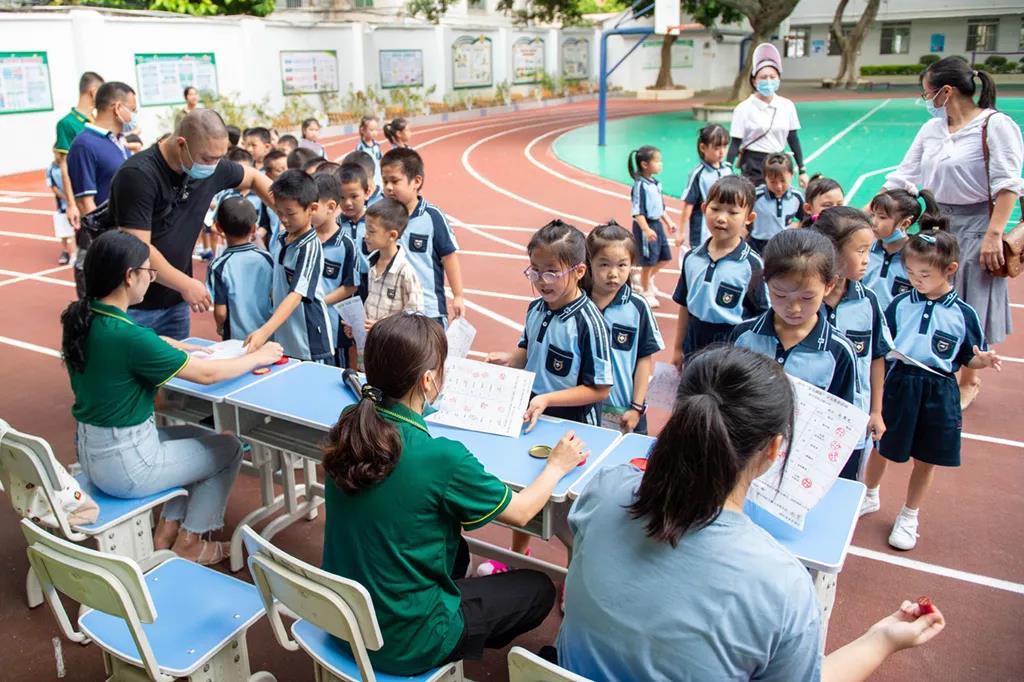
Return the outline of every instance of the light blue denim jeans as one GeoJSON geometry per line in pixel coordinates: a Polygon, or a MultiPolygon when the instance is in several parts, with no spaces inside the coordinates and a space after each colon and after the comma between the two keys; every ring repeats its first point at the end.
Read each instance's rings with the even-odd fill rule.
{"type": "Polygon", "coordinates": [[[84,472],[94,484],[107,494],[123,498],[136,498],[156,493],[164,489],[181,486],[188,490],[188,496],[175,498],[164,505],[161,518],[180,522],[185,530],[199,535],[222,527],[228,496],[239,471],[242,458],[242,443],[234,436],[218,434],[197,426],[156,427],[152,417],[139,425],[128,427],[101,427],[79,423],[78,428],[78,456],[84,472]]]}

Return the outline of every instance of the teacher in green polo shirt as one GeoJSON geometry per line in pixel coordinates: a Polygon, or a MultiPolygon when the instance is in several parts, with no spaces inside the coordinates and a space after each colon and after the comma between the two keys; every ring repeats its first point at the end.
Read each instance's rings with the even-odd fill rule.
{"type": "Polygon", "coordinates": [[[416,314],[398,314],[379,321],[368,334],[365,347],[366,383],[359,404],[345,411],[329,434],[323,462],[326,473],[326,525],[322,567],[329,572],[357,581],[370,592],[384,641],[383,648],[369,654],[375,670],[397,675],[415,675],[447,662],[480,658],[484,648],[503,648],[519,635],[539,626],[552,608],[556,592],[550,578],[534,570],[519,570],[485,577],[465,578],[470,556],[461,532],[477,529],[497,519],[521,527],[543,509],[558,481],[585,457],[585,445],[569,431],[552,450],[543,472],[518,494],[487,471],[460,442],[431,436],[422,415],[426,405],[440,396],[447,350],[445,330],[432,319],[416,314]]]}
{"type": "Polygon", "coordinates": [[[86,298],[71,303],[60,316],[63,328],[62,353],[75,397],[72,413],[78,423],[78,456],[84,472],[106,494],[124,498],[142,497],[170,487],[185,486],[189,494],[166,503],[153,541],[157,549],[171,549],[180,556],[204,564],[215,564],[228,555],[227,543],[207,541],[202,536],[222,526],[227,499],[241,463],[241,442],[235,437],[192,426],[155,427],[153,402],[158,388],[176,376],[205,385],[237,377],[259,367],[268,366],[281,357],[281,347],[274,342],[240,358],[212,361],[190,356],[187,344],[160,337],[150,329],[136,325],[127,315],[127,307],[140,301],[156,275],[149,259],[149,246],[129,233],[111,230],[93,241],[85,260],[86,298]]]}

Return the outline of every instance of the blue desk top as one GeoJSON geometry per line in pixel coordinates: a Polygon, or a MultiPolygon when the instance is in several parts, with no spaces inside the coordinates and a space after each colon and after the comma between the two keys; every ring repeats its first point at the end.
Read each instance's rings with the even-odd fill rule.
{"type": "Polygon", "coordinates": [[[343,381],[341,369],[316,363],[303,362],[283,373],[271,373],[266,381],[255,383],[230,395],[227,399],[227,403],[327,432],[334,425],[343,409],[355,403],[356,399],[343,381]]]}
{"type": "MultiPolygon", "coordinates": [[[[829,573],[838,573],[841,569],[852,538],[865,488],[863,484],[839,478],[825,497],[807,514],[803,531],[797,530],[748,500],[744,507],[748,516],[809,568],[829,573]]],[[[601,467],[608,467],[626,463],[636,457],[646,457],[656,439],[630,433],[605,455],[601,467]]],[[[572,492],[578,495],[586,481],[582,481],[578,491],[575,485],[572,492]]]]}
{"type": "MultiPolygon", "coordinates": [[[[234,379],[224,381],[209,385],[203,385],[176,377],[163,386],[173,391],[218,403],[222,402],[229,395],[247,387],[257,384],[281,372],[295,368],[300,362],[290,358],[288,364],[271,366],[271,373],[258,375],[248,372],[234,379]]],[[[197,338],[188,338],[183,342],[199,346],[209,346],[215,342],[197,338]]]]}

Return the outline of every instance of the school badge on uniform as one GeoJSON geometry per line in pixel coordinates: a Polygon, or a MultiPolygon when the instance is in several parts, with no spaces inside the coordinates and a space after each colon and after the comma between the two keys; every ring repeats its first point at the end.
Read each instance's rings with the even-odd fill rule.
{"type": "Polygon", "coordinates": [[[559,359],[553,359],[552,364],[553,369],[557,372],[561,372],[564,368],[564,361],[559,359]]]}
{"type": "Polygon", "coordinates": [[[936,349],[939,353],[945,353],[950,350],[951,344],[947,341],[943,339],[937,338],[935,343],[936,349]]]}
{"type": "Polygon", "coordinates": [[[855,340],[854,343],[855,349],[858,355],[862,355],[864,353],[866,346],[865,342],[862,340],[855,340]]]}
{"type": "Polygon", "coordinates": [[[734,294],[725,291],[722,295],[722,302],[727,305],[731,305],[735,299],[734,294]]]}
{"type": "Polygon", "coordinates": [[[617,344],[623,345],[627,343],[628,339],[628,335],[623,332],[619,332],[616,337],[617,344]]]}
{"type": "Polygon", "coordinates": [[[397,289],[395,288],[389,288],[391,289],[387,289],[386,294],[388,298],[392,300],[396,298],[397,293],[397,289]]]}

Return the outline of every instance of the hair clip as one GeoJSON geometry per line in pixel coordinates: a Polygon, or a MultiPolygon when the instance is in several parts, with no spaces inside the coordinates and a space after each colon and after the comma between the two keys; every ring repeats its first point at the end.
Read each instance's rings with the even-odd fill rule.
{"type": "Polygon", "coordinates": [[[369,400],[376,405],[382,404],[384,396],[380,389],[373,387],[368,384],[364,384],[361,389],[361,398],[369,400]]]}
{"type": "Polygon", "coordinates": [[[935,245],[937,241],[935,236],[928,234],[918,233],[918,237],[927,243],[933,245],[935,245]]]}
{"type": "Polygon", "coordinates": [[[924,198],[918,194],[916,197],[920,210],[920,214],[924,214],[927,209],[927,204],[924,198]]]}

